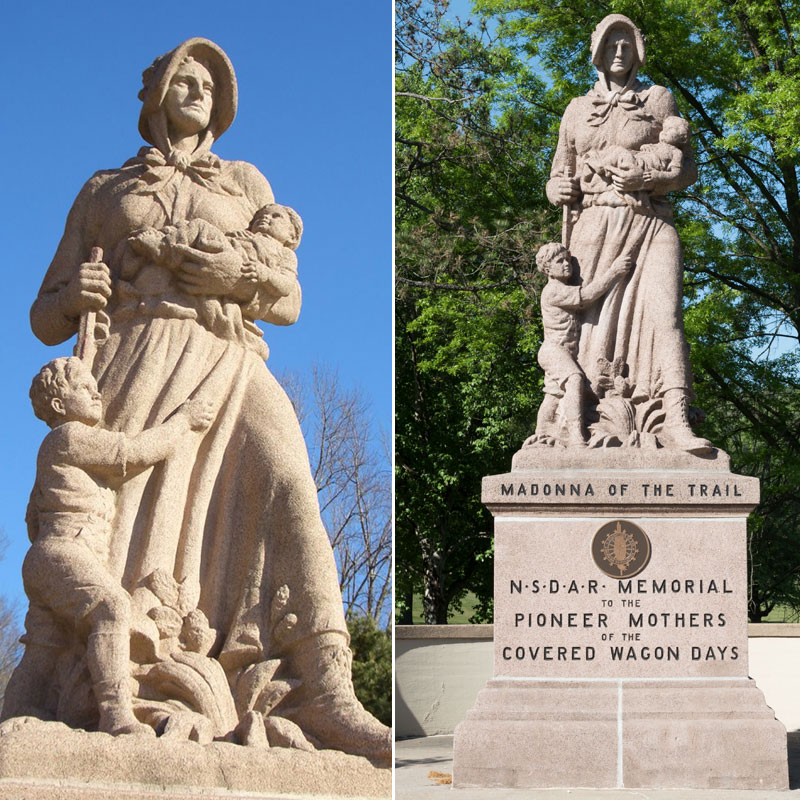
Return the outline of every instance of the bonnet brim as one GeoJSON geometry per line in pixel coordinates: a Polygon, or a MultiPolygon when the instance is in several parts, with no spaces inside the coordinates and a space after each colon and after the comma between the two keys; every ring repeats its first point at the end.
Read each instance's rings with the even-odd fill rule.
{"type": "Polygon", "coordinates": [[[201,61],[209,67],[214,83],[214,100],[209,128],[215,140],[230,127],[236,114],[238,99],[237,83],[233,66],[224,51],[214,43],[204,38],[195,37],[187,40],[174,49],[156,59],[143,74],[143,88],[139,94],[142,104],[138,126],[143,139],[156,146],[156,137],[150,126],[150,118],[159,111],[173,76],[182,62],[188,57],[201,61]]]}
{"type": "Polygon", "coordinates": [[[634,40],[639,66],[644,66],[646,58],[644,39],[641,32],[631,19],[621,14],[612,14],[605,17],[596,27],[591,36],[591,52],[592,62],[597,68],[602,68],[602,53],[606,37],[613,29],[623,29],[630,33],[634,40]]]}

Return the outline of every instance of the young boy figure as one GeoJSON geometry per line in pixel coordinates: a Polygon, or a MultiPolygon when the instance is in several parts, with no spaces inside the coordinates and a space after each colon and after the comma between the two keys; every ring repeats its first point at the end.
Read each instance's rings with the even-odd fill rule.
{"type": "Polygon", "coordinates": [[[559,243],[548,243],[541,247],[536,256],[537,268],[549,278],[541,294],[541,305],[544,334],[544,341],[538,353],[538,361],[545,373],[544,391],[545,395],[537,416],[536,435],[527,441],[532,444],[541,441],[542,436],[558,440],[560,426],[556,424],[556,413],[561,402],[562,417],[566,423],[567,446],[586,446],[586,434],[583,422],[583,391],[586,378],[577,361],[579,338],[579,323],[575,312],[585,309],[602,297],[621,276],[629,272],[633,264],[631,256],[623,255],[616,259],[607,273],[584,286],[568,284],[573,274],[572,258],[568,250],[559,243]]]}
{"type": "Polygon", "coordinates": [[[51,716],[49,693],[58,657],[76,636],[86,644],[86,659],[99,711],[99,730],[111,734],[154,734],[152,728],[137,721],[132,710],[129,663],[130,596],[106,569],[110,528],[115,508],[113,485],[125,479],[126,472],[151,466],[172,453],[186,432],[207,430],[213,419],[211,403],[199,400],[187,401],[165,422],[133,437],[97,427],[102,415],[102,400],[91,372],[79,358],[58,358],[44,366],[33,382],[30,393],[35,414],[53,428],[43,441],[37,457],[37,474],[28,509],[27,522],[32,545],[23,564],[23,584],[31,605],[26,618],[25,652],[7,687],[3,718],[26,715],[51,716]]]}

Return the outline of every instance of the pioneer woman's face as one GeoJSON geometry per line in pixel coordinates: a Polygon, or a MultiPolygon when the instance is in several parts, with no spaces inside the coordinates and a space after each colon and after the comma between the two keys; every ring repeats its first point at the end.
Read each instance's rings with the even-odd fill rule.
{"type": "Polygon", "coordinates": [[[614,77],[621,78],[627,75],[630,71],[634,61],[634,43],[630,34],[623,30],[612,30],[606,38],[603,48],[603,64],[608,73],[614,77]]]}
{"type": "Polygon", "coordinates": [[[191,136],[199,133],[206,129],[210,122],[214,96],[214,84],[210,72],[198,61],[190,59],[181,64],[173,76],[163,102],[163,106],[171,133],[175,133],[185,136],[191,136]]]}

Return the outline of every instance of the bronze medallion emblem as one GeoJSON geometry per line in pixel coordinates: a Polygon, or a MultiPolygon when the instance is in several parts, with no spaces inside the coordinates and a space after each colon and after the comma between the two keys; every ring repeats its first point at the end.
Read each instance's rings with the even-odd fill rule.
{"type": "Polygon", "coordinates": [[[643,530],[633,523],[622,520],[615,520],[604,525],[598,530],[593,539],[591,548],[594,561],[603,573],[615,579],[624,579],[632,577],[644,570],[650,560],[651,552],[650,540],[643,530]]]}

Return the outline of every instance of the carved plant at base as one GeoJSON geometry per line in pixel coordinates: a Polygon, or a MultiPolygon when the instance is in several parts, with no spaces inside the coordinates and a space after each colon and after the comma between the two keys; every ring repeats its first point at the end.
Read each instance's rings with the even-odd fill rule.
{"type": "Polygon", "coordinates": [[[189,739],[203,743],[225,736],[237,726],[238,720],[224,671],[218,662],[199,653],[175,651],[171,653],[169,659],[155,664],[139,666],[133,671],[140,688],[134,707],[138,716],[156,728],[162,727],[165,735],[171,734],[170,727],[186,730],[189,739]],[[187,710],[193,715],[191,724],[187,725],[173,718],[183,716],[187,710]],[[201,719],[195,720],[194,715],[201,719]]]}
{"type": "Polygon", "coordinates": [[[656,432],[660,429],[665,417],[660,398],[636,404],[625,398],[615,396],[607,397],[598,402],[597,411],[600,420],[591,426],[590,447],[616,447],[620,446],[655,449],[659,446],[656,432]]]}
{"type": "MultiPolygon", "coordinates": [[[[133,675],[140,686],[133,704],[138,717],[162,732],[162,736],[188,739],[204,743],[217,739],[235,740],[243,744],[304,749],[314,749],[297,726],[288,720],[269,716],[272,710],[298,682],[274,679],[282,661],[274,659],[247,666],[234,682],[234,692],[219,661],[207,655],[216,641],[216,631],[210,627],[204,613],[197,608],[187,609],[189,593],[168,574],[159,570],[150,575],[133,594],[135,623],[132,630],[131,657],[135,663],[133,675]]],[[[276,623],[275,630],[286,634],[297,622],[296,615],[283,613],[289,597],[288,587],[282,585],[273,603],[271,616],[276,623]]]]}
{"type": "MultiPolygon", "coordinates": [[[[240,727],[246,725],[250,734],[249,720],[256,714],[263,720],[263,726],[269,745],[275,747],[288,747],[304,750],[314,750],[313,746],[298,725],[288,719],[272,713],[276,706],[293,690],[300,686],[300,681],[288,678],[282,679],[277,677],[283,663],[280,659],[269,659],[245,668],[235,683],[234,693],[237,711],[242,720],[240,727]]],[[[296,614],[286,612],[290,595],[289,587],[283,584],[276,592],[270,608],[270,621],[274,639],[278,644],[297,624],[296,614]]]]}
{"type": "Polygon", "coordinates": [[[590,428],[589,447],[616,447],[621,446],[654,449],[659,446],[657,435],[664,421],[665,416],[660,397],[634,403],[632,397],[634,388],[627,378],[627,366],[620,357],[611,362],[604,358],[598,359],[599,375],[597,382],[598,390],[602,395],[595,410],[599,418],[590,428]]]}
{"type": "MultiPolygon", "coordinates": [[[[300,727],[290,720],[272,713],[275,708],[301,681],[277,677],[283,665],[282,659],[270,659],[246,666],[230,683],[220,662],[208,655],[217,638],[203,611],[189,605],[196,602],[196,594],[161,569],[148,576],[132,595],[131,645],[132,677],[137,685],[133,702],[137,718],[155,728],[163,738],[189,740],[204,744],[216,740],[232,741],[251,746],[290,748],[311,751],[315,749],[300,727]]],[[[96,728],[98,714],[86,662],[85,646],[77,644],[61,657],[56,673],[60,677],[52,689],[59,694],[58,717],[72,727],[90,729],[96,728]]],[[[297,624],[297,615],[286,613],[290,592],[285,584],[277,591],[270,610],[273,635],[279,643],[297,624]]]]}
{"type": "Polygon", "coordinates": [[[310,751],[315,749],[299,727],[288,719],[272,714],[273,709],[295,688],[301,685],[299,681],[290,679],[282,680],[275,677],[282,664],[280,659],[272,659],[246,667],[235,683],[235,694],[239,715],[244,723],[255,714],[261,719],[269,746],[288,747],[310,751]]]}
{"type": "Polygon", "coordinates": [[[549,434],[535,434],[535,433],[527,438],[523,444],[523,447],[534,446],[536,445],[552,447],[559,443],[555,437],[549,434]]]}
{"type": "Polygon", "coordinates": [[[273,632],[273,636],[278,640],[284,638],[286,634],[294,628],[297,622],[297,618],[295,614],[291,613],[285,613],[290,594],[289,587],[284,584],[277,591],[270,610],[270,621],[273,632]]]}
{"type": "MultiPolygon", "coordinates": [[[[663,446],[659,439],[666,416],[661,396],[663,385],[660,370],[657,370],[653,384],[654,397],[650,398],[639,396],[628,378],[628,365],[619,357],[612,362],[604,358],[598,359],[598,372],[596,383],[599,400],[593,412],[594,420],[588,423],[589,435],[588,446],[593,448],[614,447],[628,447],[654,449],[663,446]]],[[[536,433],[525,440],[523,447],[567,445],[567,421],[558,407],[558,436],[548,433],[536,433]]],[[[690,428],[705,421],[705,412],[690,405],[687,412],[690,428]]]]}
{"type": "Polygon", "coordinates": [[[131,658],[134,663],[133,676],[138,684],[134,706],[137,716],[167,736],[185,738],[204,743],[226,735],[236,727],[238,719],[226,676],[219,662],[207,656],[216,639],[216,631],[210,627],[204,613],[195,607],[197,593],[186,583],[177,583],[171,575],[163,570],[157,570],[148,575],[132,595],[133,619],[131,638],[131,658]]]}

